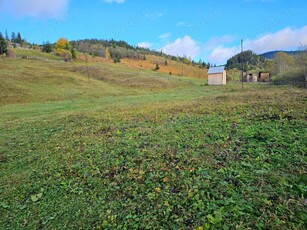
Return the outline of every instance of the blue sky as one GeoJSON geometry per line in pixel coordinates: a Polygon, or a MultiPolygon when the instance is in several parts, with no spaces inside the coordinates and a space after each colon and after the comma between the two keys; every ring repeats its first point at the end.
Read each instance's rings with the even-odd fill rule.
{"type": "Polygon", "coordinates": [[[137,45],[163,51],[170,54],[190,57],[197,61],[201,59],[207,62],[218,64],[224,64],[227,59],[240,51],[240,43],[241,37],[245,42],[245,49],[250,49],[257,53],[261,53],[273,50],[296,50],[300,44],[307,44],[307,0],[225,0],[215,1],[193,0],[189,1],[185,0],[90,0],[86,1],[76,0],[0,0],[0,30],[3,34],[7,28],[9,35],[13,31],[18,32],[30,42],[41,43],[45,41],[55,42],[59,37],[65,37],[70,40],[90,38],[124,40],[133,45],[137,45]]]}

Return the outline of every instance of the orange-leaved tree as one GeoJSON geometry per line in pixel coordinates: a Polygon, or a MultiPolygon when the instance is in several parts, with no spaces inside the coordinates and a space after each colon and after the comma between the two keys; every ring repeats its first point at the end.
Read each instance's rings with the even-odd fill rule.
{"type": "Polygon", "coordinates": [[[68,40],[65,38],[60,38],[55,45],[56,55],[61,56],[63,60],[68,61],[75,57],[75,52],[73,48],[70,44],[68,40]]]}

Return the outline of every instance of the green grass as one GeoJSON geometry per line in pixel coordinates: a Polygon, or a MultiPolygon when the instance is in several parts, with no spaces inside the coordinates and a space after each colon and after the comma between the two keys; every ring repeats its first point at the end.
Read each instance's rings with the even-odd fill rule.
{"type": "Polygon", "coordinates": [[[221,87],[204,86],[201,80],[171,77],[146,71],[139,72],[116,65],[91,63],[91,79],[89,83],[82,63],[71,63],[19,60],[0,62],[1,87],[0,136],[0,229],[9,229],[194,229],[200,227],[204,229],[257,229],[305,229],[307,220],[307,155],[307,93],[305,89],[253,84],[248,85],[242,90],[240,85],[229,85],[221,87]]]}
{"type": "Polygon", "coordinates": [[[40,52],[37,50],[33,50],[22,48],[17,48],[13,49],[14,52],[17,57],[35,59],[49,61],[59,61],[62,59],[58,56],[54,55],[47,54],[49,53],[40,52]]]}

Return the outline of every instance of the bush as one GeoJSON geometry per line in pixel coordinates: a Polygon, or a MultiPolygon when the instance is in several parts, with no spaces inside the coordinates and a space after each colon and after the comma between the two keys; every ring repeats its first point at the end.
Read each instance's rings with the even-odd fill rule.
{"type": "Polygon", "coordinates": [[[57,49],[56,51],[56,55],[60,56],[62,59],[63,60],[66,62],[70,61],[72,59],[72,55],[70,51],[68,50],[61,49],[57,49]]]}
{"type": "Polygon", "coordinates": [[[157,65],[155,66],[154,71],[158,71],[160,69],[159,64],[155,64],[157,65]]]}
{"type": "Polygon", "coordinates": [[[113,59],[114,63],[120,63],[121,61],[119,57],[116,57],[113,59]]]}
{"type": "Polygon", "coordinates": [[[51,53],[53,49],[53,45],[48,42],[47,43],[43,45],[42,51],[47,53],[51,53]]]}
{"type": "Polygon", "coordinates": [[[7,49],[7,54],[6,54],[8,58],[13,59],[11,58],[16,58],[16,56],[13,50],[11,49],[7,49]]]}
{"type": "Polygon", "coordinates": [[[292,68],[272,78],[272,83],[276,85],[287,85],[285,84],[300,86],[305,86],[305,79],[304,74],[302,70],[298,68],[292,68]]]}

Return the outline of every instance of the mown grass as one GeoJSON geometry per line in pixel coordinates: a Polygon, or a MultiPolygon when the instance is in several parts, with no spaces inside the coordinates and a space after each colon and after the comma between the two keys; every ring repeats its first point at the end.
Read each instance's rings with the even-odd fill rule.
{"type": "MultiPolygon", "coordinates": [[[[34,96],[39,85],[34,81],[27,86],[31,91],[23,102],[2,102],[0,115],[0,169],[0,229],[7,229],[150,229],[234,229],[262,228],[271,229],[305,229],[307,220],[307,171],[307,114],[306,110],[307,94],[305,89],[253,84],[247,85],[243,90],[237,85],[218,87],[201,86],[199,79],[171,78],[159,74],[147,76],[157,87],[151,88],[141,87],[138,82],[125,87],[121,82],[124,77],[131,83],[139,78],[132,76],[133,70],[114,65],[98,66],[92,62],[93,77],[89,84],[83,69],[76,63],[61,68],[57,65],[42,68],[32,65],[38,77],[50,67],[55,78],[65,79],[63,75],[73,73],[74,83],[47,82],[50,90],[38,100],[34,96]],[[56,87],[82,89],[84,95],[67,100],[67,92],[58,93],[56,87]],[[102,80],[98,78],[105,72],[111,76],[102,80]],[[104,87],[110,91],[97,92],[104,87]],[[165,81],[170,82],[166,87],[162,87],[165,81]],[[113,95],[114,89],[122,92],[113,95]]],[[[23,80],[17,69],[10,72],[11,77],[18,77],[12,86],[23,80]]],[[[136,76],[146,78],[146,72],[135,72],[136,76]]],[[[23,66],[22,62],[14,62],[12,66],[23,66]]],[[[22,74],[28,64],[24,63],[22,74]]],[[[8,69],[8,64],[0,63],[8,69]]]]}

